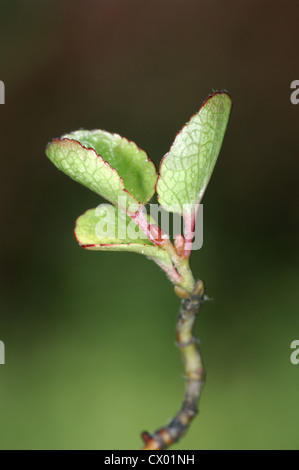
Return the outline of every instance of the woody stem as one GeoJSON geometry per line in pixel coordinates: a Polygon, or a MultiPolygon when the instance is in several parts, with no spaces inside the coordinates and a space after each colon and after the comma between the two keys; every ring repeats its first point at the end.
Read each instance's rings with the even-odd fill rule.
{"type": "Polygon", "coordinates": [[[204,285],[202,281],[197,281],[190,296],[183,299],[177,323],[177,345],[181,350],[184,362],[186,375],[186,388],[183,403],[181,408],[167,426],[160,428],[152,434],[145,432],[142,435],[145,445],[142,450],[164,450],[177,441],[185,434],[189,427],[192,420],[197,413],[197,407],[198,403],[204,383],[205,375],[202,363],[200,352],[197,345],[198,341],[193,335],[193,328],[195,320],[201,306],[204,301],[204,285]]]}

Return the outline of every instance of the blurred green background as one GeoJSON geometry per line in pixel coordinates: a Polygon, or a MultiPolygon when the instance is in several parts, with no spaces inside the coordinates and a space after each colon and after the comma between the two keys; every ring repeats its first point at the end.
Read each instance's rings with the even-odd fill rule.
{"type": "Polygon", "coordinates": [[[103,201],[56,170],[43,153],[48,140],[81,127],[100,128],[126,136],[148,152],[157,165],[179,130],[212,90],[227,89],[233,98],[234,106],[222,151],[204,199],[204,247],[191,255],[194,275],[206,281],[208,293],[214,300],[205,305],[197,321],[196,332],[201,338],[201,349],[208,375],[200,406],[200,413],[186,436],[172,449],[299,449],[299,367],[290,363],[290,342],[299,338],[298,263],[298,142],[299,106],[290,104],[290,83],[298,78],[298,2],[194,0],[104,0],[16,1],[0,0],[0,78],[6,85],[6,104],[0,107],[1,183],[1,293],[0,338],[6,344],[6,365],[0,366],[0,449],[136,449],[141,446],[140,431],[152,431],[165,424],[179,408],[184,390],[183,369],[174,338],[179,303],[168,280],[155,264],[136,254],[86,252],[78,247],[73,236],[74,219],[87,209],[103,201]]]}

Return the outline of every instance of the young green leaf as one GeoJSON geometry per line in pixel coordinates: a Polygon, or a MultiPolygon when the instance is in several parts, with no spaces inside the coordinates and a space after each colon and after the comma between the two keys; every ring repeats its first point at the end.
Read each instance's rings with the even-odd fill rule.
{"type": "Polygon", "coordinates": [[[88,210],[76,220],[75,235],[79,244],[85,248],[87,248],[94,245],[129,244],[133,243],[141,245],[154,246],[152,242],[148,239],[146,235],[131,218],[127,216],[124,212],[109,204],[100,204],[97,208],[88,210]]]}
{"type": "Polygon", "coordinates": [[[168,211],[178,213],[187,217],[193,215],[195,205],[201,201],[215,165],[222,144],[230,113],[232,103],[230,97],[224,92],[216,92],[205,101],[201,108],[179,132],[169,152],[162,161],[157,187],[157,191],[160,204],[168,211]]]}
{"type": "Polygon", "coordinates": [[[136,210],[136,203],[145,204],[154,194],[157,177],[155,166],[148,158],[145,152],[137,147],[136,144],[118,135],[99,130],[93,131],[83,130],[64,135],[61,139],[55,139],[47,146],[46,153],[55,166],[76,181],[86,186],[114,204],[118,204],[118,198],[122,197],[121,207],[127,209],[129,205],[134,204],[136,210]]]}
{"type": "Polygon", "coordinates": [[[96,208],[88,210],[76,220],[75,235],[78,242],[83,248],[90,250],[105,251],[122,251],[133,252],[142,254],[155,261],[167,274],[173,282],[180,283],[180,278],[172,262],[171,256],[163,249],[156,246],[150,241],[136,223],[122,211],[115,207],[108,204],[102,204],[96,208]]]}

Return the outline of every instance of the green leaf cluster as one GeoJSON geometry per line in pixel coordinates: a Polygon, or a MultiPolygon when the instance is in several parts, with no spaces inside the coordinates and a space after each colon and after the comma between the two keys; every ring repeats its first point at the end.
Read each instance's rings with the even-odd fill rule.
{"type": "Polygon", "coordinates": [[[231,109],[231,99],[226,92],[216,92],[205,101],[200,109],[178,133],[168,154],[162,159],[159,176],[154,165],[145,152],[134,143],[117,134],[113,134],[102,130],[81,130],[67,134],[49,143],[46,150],[46,154],[56,167],[74,180],[85,186],[111,203],[89,210],[77,220],[75,234],[79,244],[86,249],[99,250],[130,251],[143,254],[152,259],[163,268],[173,282],[188,288],[191,281],[186,279],[186,264],[182,249],[179,253],[167,238],[161,240],[161,232],[154,221],[149,219],[144,213],[144,207],[154,195],[156,187],[159,202],[167,211],[178,213],[185,217],[190,217],[201,200],[212,173],[220,151],[231,109]]]}

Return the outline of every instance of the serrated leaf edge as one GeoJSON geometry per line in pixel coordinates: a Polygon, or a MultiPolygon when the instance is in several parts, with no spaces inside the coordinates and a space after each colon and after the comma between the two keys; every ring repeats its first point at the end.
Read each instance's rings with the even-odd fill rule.
{"type": "MultiPolygon", "coordinates": [[[[124,184],[123,179],[119,174],[116,169],[111,166],[108,162],[91,147],[87,147],[81,144],[78,140],[74,139],[64,138],[54,138],[48,143],[46,147],[46,152],[52,144],[57,143],[64,142],[68,141],[69,142],[78,144],[81,148],[88,151],[92,151],[99,159],[101,161],[118,176],[119,179],[122,187],[122,190],[134,199],[138,205],[143,207],[144,205],[139,201],[125,188],[124,184]]],[[[115,204],[112,200],[111,203],[115,204]]]]}
{"type": "MultiPolygon", "coordinates": [[[[157,188],[160,180],[162,176],[162,171],[161,171],[164,160],[166,159],[172,148],[176,139],[178,136],[189,123],[193,117],[200,113],[203,108],[210,99],[217,95],[223,95],[223,94],[227,95],[231,102],[232,103],[233,103],[231,98],[229,94],[226,90],[221,90],[223,91],[216,91],[209,95],[204,101],[198,111],[192,114],[191,116],[188,120],[176,134],[172,144],[169,150],[162,158],[159,165],[159,173],[158,178],[156,182],[155,188],[155,192],[157,192],[157,198],[158,202],[164,210],[168,210],[160,203],[160,199],[157,188]]],[[[197,202],[198,203],[202,198],[205,191],[206,187],[205,187],[197,202]]],[[[182,212],[181,215],[183,215],[182,212]]]]}

